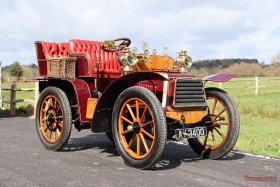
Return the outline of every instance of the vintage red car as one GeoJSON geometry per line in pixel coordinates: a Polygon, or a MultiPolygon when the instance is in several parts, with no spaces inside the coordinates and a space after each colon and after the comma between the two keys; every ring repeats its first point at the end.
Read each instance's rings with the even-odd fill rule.
{"type": "Polygon", "coordinates": [[[240,123],[238,109],[235,103],[227,93],[219,88],[205,87],[206,82],[210,81],[219,82],[226,82],[236,74],[224,73],[211,75],[201,79],[187,72],[192,63],[192,59],[183,49],[176,60],[168,56],[168,49],[164,48],[163,55],[157,55],[155,49],[150,53],[145,42],[143,46],[143,52],[139,53],[137,48],[129,49],[131,42],[127,37],[101,42],[95,41],[74,39],[64,43],[37,41],[35,42],[39,71],[39,84],[40,96],[38,100],[36,112],[36,127],[38,135],[43,145],[49,150],[60,150],[66,145],[71,133],[73,123],[78,132],[82,129],[90,129],[95,133],[106,133],[109,139],[114,142],[119,153],[127,165],[137,168],[146,169],[158,162],[163,152],[167,140],[182,141],[186,139],[192,149],[203,158],[216,159],[223,157],[232,150],[238,138],[240,123]]]}

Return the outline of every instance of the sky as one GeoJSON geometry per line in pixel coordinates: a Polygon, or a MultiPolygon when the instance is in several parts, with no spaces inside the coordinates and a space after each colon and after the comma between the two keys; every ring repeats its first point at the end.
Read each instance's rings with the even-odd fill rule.
{"type": "Polygon", "coordinates": [[[215,0],[117,0],[0,0],[0,61],[4,67],[18,61],[22,64],[36,63],[36,54],[33,41],[41,41],[64,42],[73,39],[82,39],[100,41],[122,37],[126,37],[132,40],[132,47],[136,46],[140,52],[143,42],[148,42],[149,50],[156,49],[160,55],[164,47],[168,47],[169,55],[175,58],[180,50],[185,49],[194,61],[209,59],[240,58],[254,58],[269,65],[272,57],[280,52],[280,0],[237,0],[233,1],[215,0]]]}

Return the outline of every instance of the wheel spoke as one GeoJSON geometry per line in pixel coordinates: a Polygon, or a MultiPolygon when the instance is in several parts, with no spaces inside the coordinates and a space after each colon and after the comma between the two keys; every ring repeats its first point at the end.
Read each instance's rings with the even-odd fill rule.
{"type": "Polygon", "coordinates": [[[130,120],[123,116],[121,116],[121,120],[122,119],[132,125],[133,125],[133,121],[132,123],[130,120]]]}
{"type": "Polygon", "coordinates": [[[58,128],[57,130],[56,128],[56,131],[58,135],[59,138],[61,134],[61,133],[58,128]]]}
{"type": "Polygon", "coordinates": [[[136,119],[139,120],[140,119],[139,114],[139,101],[137,100],[135,101],[136,107],[136,119]]]}
{"type": "Polygon", "coordinates": [[[150,138],[154,140],[154,136],[149,133],[144,129],[142,127],[141,132],[143,133],[150,137],[150,138]]]}
{"type": "Polygon", "coordinates": [[[63,124],[61,124],[57,122],[56,125],[57,126],[61,128],[62,129],[63,128],[63,124]]]}
{"type": "Polygon", "coordinates": [[[224,109],[220,111],[216,117],[216,118],[220,116],[225,110],[225,107],[224,109]]]}
{"type": "Polygon", "coordinates": [[[55,99],[54,103],[54,107],[55,109],[57,105],[57,101],[59,100],[55,99]]]}
{"type": "Polygon", "coordinates": [[[140,155],[140,137],[137,133],[136,135],[137,141],[137,155],[140,155]]]}
{"type": "Polygon", "coordinates": [[[133,118],[134,123],[136,120],[135,116],[129,104],[126,104],[126,106],[128,109],[132,118],[133,118]]]}
{"type": "Polygon", "coordinates": [[[229,122],[218,122],[218,124],[223,125],[229,125],[229,122]]]}
{"type": "Polygon", "coordinates": [[[45,103],[45,107],[44,110],[47,111],[49,107],[49,105],[47,101],[43,102],[45,103]]]}
{"type": "Polygon", "coordinates": [[[214,97],[214,102],[211,114],[214,114],[216,107],[217,103],[217,99],[215,98],[214,97]]]}
{"type": "Polygon", "coordinates": [[[50,141],[52,136],[52,131],[50,131],[49,136],[50,141]]]}
{"type": "Polygon", "coordinates": [[[47,126],[43,125],[42,128],[43,128],[43,132],[46,132],[48,128],[47,126]]]}
{"type": "Polygon", "coordinates": [[[218,134],[222,137],[223,141],[225,138],[225,137],[218,129],[214,127],[214,128],[218,134]]]}
{"type": "Polygon", "coordinates": [[[214,135],[213,129],[212,128],[211,133],[213,141],[213,145],[215,149],[216,146],[216,141],[214,135]]]}
{"type": "Polygon", "coordinates": [[[127,130],[120,133],[123,135],[125,135],[129,133],[130,132],[132,132],[127,130]]]}
{"type": "Polygon", "coordinates": [[[143,121],[145,116],[148,109],[148,106],[146,105],[142,114],[141,119],[141,123],[143,121]]]}
{"type": "Polygon", "coordinates": [[[131,147],[133,142],[135,138],[135,133],[134,133],[129,143],[127,148],[130,149],[130,147],[131,147]]]}
{"type": "Polygon", "coordinates": [[[53,106],[53,98],[50,98],[49,100],[49,104],[52,108],[53,106]]]}
{"type": "Polygon", "coordinates": [[[41,122],[47,121],[48,118],[43,118],[42,116],[41,122]]]}
{"type": "Polygon", "coordinates": [[[56,132],[52,132],[54,133],[54,137],[53,138],[55,142],[56,140],[56,132]]]}
{"type": "Polygon", "coordinates": [[[153,123],[153,120],[150,121],[146,123],[141,125],[142,128],[149,125],[153,123]]]}
{"type": "Polygon", "coordinates": [[[142,133],[140,133],[140,136],[144,145],[146,152],[147,154],[149,152],[149,148],[148,147],[145,139],[142,133]]]}

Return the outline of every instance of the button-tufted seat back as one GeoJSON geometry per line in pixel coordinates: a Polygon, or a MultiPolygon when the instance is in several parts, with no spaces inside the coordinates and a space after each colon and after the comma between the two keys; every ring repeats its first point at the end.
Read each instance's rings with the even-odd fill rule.
{"type": "Polygon", "coordinates": [[[59,53],[58,48],[58,47],[57,43],[51,42],[42,42],[43,46],[43,50],[46,57],[47,58],[57,58],[59,53]]]}
{"type": "Polygon", "coordinates": [[[68,57],[68,55],[69,43],[59,43],[59,44],[52,42],[42,42],[43,46],[43,48],[45,56],[47,59],[52,58],[64,57],[68,57]]]}
{"type": "Polygon", "coordinates": [[[58,44],[59,54],[61,57],[68,57],[69,43],[67,43],[63,42],[65,43],[60,43],[58,44]]]}
{"type": "Polygon", "coordinates": [[[69,53],[70,55],[79,56],[84,56],[88,59],[89,63],[89,65],[93,66],[93,69],[95,73],[97,70],[98,53],[100,53],[101,57],[100,64],[100,72],[109,73],[120,73],[120,66],[117,57],[117,53],[113,52],[107,52],[101,49],[103,43],[101,42],[96,41],[80,40],[70,40],[69,45],[69,53]]]}

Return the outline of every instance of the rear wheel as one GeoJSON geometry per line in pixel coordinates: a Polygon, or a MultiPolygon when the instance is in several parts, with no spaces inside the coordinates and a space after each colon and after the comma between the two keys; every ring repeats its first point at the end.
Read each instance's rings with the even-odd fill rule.
{"type": "Polygon", "coordinates": [[[232,150],[238,138],[239,131],[240,125],[240,119],[237,107],[235,103],[226,92],[217,89],[213,90],[209,89],[206,90],[207,104],[210,110],[210,114],[209,120],[212,120],[213,127],[209,129],[206,137],[202,137],[194,139],[188,139],[189,143],[191,147],[196,153],[204,158],[216,159],[220,158],[224,156],[232,150]],[[219,121],[215,120],[223,118],[225,120],[219,121]]]}
{"type": "Polygon", "coordinates": [[[54,150],[58,150],[62,149],[67,142],[70,136],[72,123],[72,118],[70,105],[66,95],[62,90],[56,87],[46,87],[40,95],[37,105],[36,116],[36,127],[37,133],[42,143],[47,149],[54,150]]]}
{"type": "Polygon", "coordinates": [[[159,160],[164,148],[166,140],[166,119],[160,103],[155,95],[150,91],[142,87],[135,86],[127,89],[119,96],[113,111],[113,121],[112,130],[116,146],[120,154],[123,158],[126,164],[130,166],[142,169],[146,169],[154,164],[159,160]]]}

